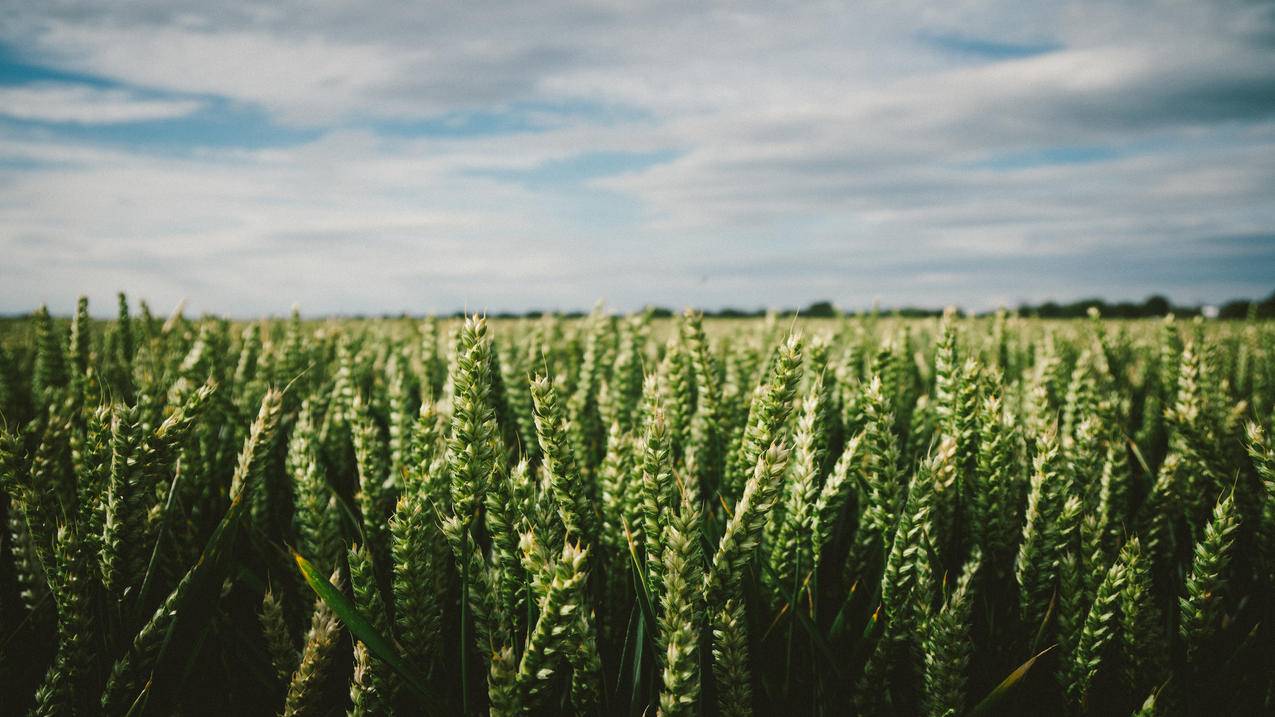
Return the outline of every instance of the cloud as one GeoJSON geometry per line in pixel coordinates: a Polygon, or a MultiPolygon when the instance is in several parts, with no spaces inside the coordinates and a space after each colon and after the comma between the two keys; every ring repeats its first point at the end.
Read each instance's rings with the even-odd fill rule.
{"type": "Polygon", "coordinates": [[[0,86],[0,115],[28,121],[89,124],[110,124],[179,118],[197,111],[203,105],[199,100],[146,98],[129,91],[114,89],[106,89],[67,83],[36,83],[16,86],[0,86]]]}
{"type": "Polygon", "coordinates": [[[192,310],[228,311],[246,315],[273,308],[279,300],[298,301],[310,312],[453,309],[457,306],[515,308],[530,300],[567,309],[609,293],[601,268],[615,269],[606,253],[590,246],[588,233],[557,206],[516,183],[451,174],[453,158],[435,155],[432,143],[383,139],[350,131],[299,147],[197,157],[142,156],[116,150],[69,155],[55,142],[23,144],[26,157],[45,168],[0,173],[5,190],[0,201],[0,244],[13,266],[35,269],[7,277],[0,290],[0,306],[61,305],[67,293],[85,292],[103,308],[116,288],[132,288],[162,305],[190,296],[192,310]]]}
{"type": "Polygon", "coordinates": [[[312,311],[589,305],[600,296],[629,308],[647,303],[795,305],[824,297],[863,306],[872,299],[981,307],[1005,300],[1166,292],[1184,300],[1266,293],[1259,276],[1275,274],[1271,252],[1256,251],[1275,229],[1275,8],[1251,2],[902,2],[869,10],[823,4],[550,2],[541,5],[223,2],[215,13],[186,0],[142,0],[122,6],[77,2],[20,5],[7,14],[0,41],[48,77],[4,79],[0,114],[28,113],[25,124],[0,123],[0,242],[18,278],[0,289],[0,309],[133,285],[173,301],[185,292],[207,309],[284,310],[296,299],[312,311]],[[68,128],[109,116],[151,120],[145,135],[68,128]]]}

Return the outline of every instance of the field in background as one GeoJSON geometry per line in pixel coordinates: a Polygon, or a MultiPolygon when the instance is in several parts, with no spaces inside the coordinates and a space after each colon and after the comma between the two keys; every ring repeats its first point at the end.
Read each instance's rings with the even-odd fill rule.
{"type": "Polygon", "coordinates": [[[578,319],[238,321],[131,313],[121,297],[119,321],[54,320],[46,313],[0,323],[0,714],[49,714],[705,714],[1269,714],[1275,711],[1275,456],[1269,441],[1275,399],[1275,325],[1261,321],[885,317],[737,319],[593,315],[578,319]]]}

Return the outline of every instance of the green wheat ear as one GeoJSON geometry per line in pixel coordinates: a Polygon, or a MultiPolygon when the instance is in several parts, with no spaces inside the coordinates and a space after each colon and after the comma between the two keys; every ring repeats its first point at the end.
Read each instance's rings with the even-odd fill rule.
{"type": "Polygon", "coordinates": [[[721,715],[733,717],[746,717],[753,714],[751,679],[748,652],[748,638],[745,614],[743,605],[732,598],[712,615],[712,670],[717,684],[718,698],[717,707],[721,715]]]}
{"type": "Polygon", "coordinates": [[[1225,606],[1226,590],[1229,580],[1228,569],[1232,558],[1231,554],[1239,524],[1233,494],[1229,494],[1216,503],[1210,521],[1206,524],[1202,538],[1195,547],[1190,572],[1187,577],[1185,595],[1179,599],[1179,635],[1188,661],[1195,662],[1206,648],[1209,641],[1220,627],[1225,606]]]}
{"type": "Polygon", "coordinates": [[[490,344],[487,334],[487,321],[477,315],[466,318],[457,352],[456,363],[451,375],[454,393],[452,403],[451,434],[447,442],[446,465],[450,481],[453,510],[467,529],[472,522],[495,466],[499,438],[494,411],[490,403],[491,376],[490,344]]]}
{"type": "Polygon", "coordinates": [[[516,682],[524,705],[530,707],[541,700],[551,678],[560,667],[564,652],[571,648],[569,642],[580,611],[581,587],[586,577],[585,562],[588,552],[568,543],[563,548],[560,558],[543,567],[543,590],[538,599],[539,617],[527,640],[517,672],[516,682]]]}
{"type": "Polygon", "coordinates": [[[697,505],[684,499],[677,514],[671,517],[664,529],[664,588],[660,607],[659,630],[660,645],[664,645],[662,683],[659,701],[659,715],[693,715],[700,700],[700,671],[699,650],[701,634],[704,628],[701,586],[704,568],[699,538],[701,515],[697,505]]]}
{"type": "Polygon", "coordinates": [[[738,449],[728,467],[726,478],[727,495],[734,495],[740,490],[760,457],[772,443],[779,439],[781,429],[787,421],[802,373],[801,342],[797,335],[791,335],[776,352],[773,370],[766,385],[759,387],[759,391],[749,409],[748,418],[738,449]]]}
{"type": "Polygon", "coordinates": [[[56,393],[68,384],[69,376],[61,339],[46,306],[41,306],[35,313],[36,356],[32,372],[31,392],[40,406],[46,407],[56,399],[56,393]]]}
{"type": "Polygon", "coordinates": [[[1089,612],[1085,618],[1071,659],[1068,689],[1074,699],[1083,703],[1102,662],[1103,652],[1116,636],[1118,627],[1117,616],[1119,600],[1128,582],[1128,566],[1131,556],[1126,552],[1109,567],[1099,584],[1089,612]]]}
{"type": "Polygon", "coordinates": [[[438,527],[429,497],[423,490],[401,496],[390,522],[392,562],[393,566],[392,587],[395,620],[405,650],[416,666],[428,666],[441,656],[440,632],[443,616],[443,596],[447,589],[449,552],[444,538],[438,527]]]}
{"type": "Polygon", "coordinates": [[[1138,536],[1129,539],[1122,550],[1121,557],[1128,571],[1127,579],[1121,592],[1119,606],[1121,647],[1124,658],[1126,684],[1137,690],[1147,690],[1161,684],[1168,672],[1168,645],[1163,626],[1163,617],[1155,590],[1150,556],[1145,552],[1138,536]]]}
{"type": "Polygon", "coordinates": [[[1259,554],[1268,588],[1275,588],[1275,451],[1267,444],[1265,431],[1258,423],[1250,422],[1246,425],[1247,451],[1260,482],[1260,513],[1256,532],[1259,554]]]}
{"type": "Polygon", "coordinates": [[[789,457],[789,450],[778,444],[772,444],[770,448],[758,458],[752,477],[748,480],[724,530],[705,577],[705,595],[710,608],[717,609],[732,595],[743,575],[754,549],[759,545],[767,516],[778,500],[782,480],[789,457]]]}
{"type": "MultiPolygon", "coordinates": [[[[286,717],[307,717],[325,714],[333,697],[331,681],[338,657],[337,651],[341,634],[341,624],[335,613],[323,599],[317,597],[298,664],[290,680],[282,714],[286,717]]],[[[332,573],[331,582],[335,585],[340,585],[340,571],[332,573]]]]}
{"type": "Polygon", "coordinates": [[[923,683],[923,702],[926,714],[935,717],[953,717],[964,713],[967,696],[968,672],[974,650],[971,639],[974,578],[982,564],[981,556],[975,555],[966,564],[956,585],[939,610],[927,623],[923,643],[924,662],[923,683]]]}
{"type": "Polygon", "coordinates": [[[292,641],[281,601],[271,588],[266,588],[259,614],[262,632],[271,662],[279,679],[287,681],[297,666],[299,657],[298,652],[292,641]]]}
{"type": "Polygon", "coordinates": [[[570,539],[590,539],[594,534],[593,508],[588,502],[589,495],[575,459],[576,451],[572,446],[564,415],[552,382],[546,377],[536,377],[531,384],[536,428],[550,492],[554,499],[566,536],[570,539]]]}
{"type": "Polygon", "coordinates": [[[823,456],[821,451],[825,438],[823,378],[817,375],[812,382],[809,392],[802,402],[794,439],[793,459],[789,467],[790,473],[785,492],[770,522],[771,544],[768,559],[775,577],[770,587],[775,594],[792,594],[794,585],[813,569],[814,553],[810,537],[814,532],[816,493],[822,474],[823,456]]]}
{"type": "Polygon", "coordinates": [[[815,502],[811,524],[811,536],[813,540],[813,565],[822,565],[822,554],[832,536],[837,523],[845,510],[854,490],[853,473],[857,471],[863,460],[861,449],[863,433],[860,433],[847,442],[842,453],[821,488],[815,502]]]}

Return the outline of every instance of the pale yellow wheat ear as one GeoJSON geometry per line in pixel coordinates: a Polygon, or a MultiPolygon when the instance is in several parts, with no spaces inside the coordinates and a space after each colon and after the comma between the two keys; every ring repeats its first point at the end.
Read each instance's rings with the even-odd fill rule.
{"type": "Polygon", "coordinates": [[[175,328],[176,324],[182,320],[187,301],[184,297],[177,302],[169,316],[164,323],[161,330],[165,334],[170,333],[175,328]]]}

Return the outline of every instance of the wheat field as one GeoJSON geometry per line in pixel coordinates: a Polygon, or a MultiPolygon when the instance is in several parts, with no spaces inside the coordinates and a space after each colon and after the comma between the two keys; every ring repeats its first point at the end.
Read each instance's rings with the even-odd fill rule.
{"type": "Polygon", "coordinates": [[[278,319],[249,322],[132,312],[121,294],[117,321],[90,320],[86,300],[69,320],[42,311],[0,324],[0,712],[39,715],[1106,715],[1249,715],[1275,712],[1275,453],[1269,437],[1275,400],[1275,324],[1251,320],[1048,321],[1011,315],[910,319],[876,314],[820,320],[773,316],[739,321],[595,312],[581,319],[278,319]]]}

